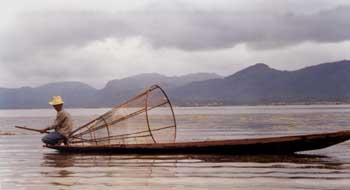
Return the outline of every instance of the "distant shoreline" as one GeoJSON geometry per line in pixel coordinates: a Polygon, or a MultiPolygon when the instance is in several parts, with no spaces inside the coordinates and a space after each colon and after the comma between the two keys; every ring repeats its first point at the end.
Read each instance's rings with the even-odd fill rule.
{"type": "Polygon", "coordinates": [[[298,105],[350,105],[350,102],[335,102],[327,101],[323,102],[321,101],[319,102],[294,102],[296,103],[284,102],[267,103],[249,104],[210,104],[196,105],[192,105],[186,106],[180,105],[180,107],[212,107],[231,106],[279,106],[298,105]]]}
{"type": "MultiPolygon", "coordinates": [[[[340,105],[350,105],[350,102],[313,102],[285,103],[280,103],[260,104],[208,104],[180,105],[173,105],[173,107],[223,107],[236,107],[245,106],[249,107],[260,106],[318,106],[335,105],[333,106],[340,105]]],[[[44,107],[24,108],[0,108],[0,110],[24,110],[43,109],[51,109],[50,105],[49,107],[44,107]]],[[[71,107],[67,106],[66,109],[110,109],[114,107],[71,107]]]]}

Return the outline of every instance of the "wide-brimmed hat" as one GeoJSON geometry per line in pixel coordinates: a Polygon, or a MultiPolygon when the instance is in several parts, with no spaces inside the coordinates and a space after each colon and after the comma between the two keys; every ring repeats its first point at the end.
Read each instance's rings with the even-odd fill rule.
{"type": "Polygon", "coordinates": [[[53,96],[51,101],[47,103],[49,103],[51,105],[59,105],[64,103],[61,97],[62,96],[53,96]]]}

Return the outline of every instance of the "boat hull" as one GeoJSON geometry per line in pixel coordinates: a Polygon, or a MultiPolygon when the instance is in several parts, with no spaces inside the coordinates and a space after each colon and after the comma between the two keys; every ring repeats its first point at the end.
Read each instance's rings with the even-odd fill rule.
{"type": "Polygon", "coordinates": [[[46,147],[64,152],[80,153],[87,152],[98,152],[124,154],[128,153],[147,154],[286,154],[304,151],[322,149],[345,141],[350,139],[350,130],[343,131],[328,133],[304,135],[289,136],[245,139],[227,140],[213,141],[189,142],[153,144],[143,144],[105,145],[98,145],[82,146],[70,145],[66,146],[62,145],[47,145],[46,147]]]}

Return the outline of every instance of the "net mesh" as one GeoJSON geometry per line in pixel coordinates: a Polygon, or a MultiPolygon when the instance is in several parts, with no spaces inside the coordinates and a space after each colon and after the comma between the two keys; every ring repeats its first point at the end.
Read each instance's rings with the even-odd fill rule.
{"type": "Polygon", "coordinates": [[[171,143],[175,142],[176,136],[176,122],[173,110],[170,102],[165,92],[159,86],[155,85],[145,91],[139,94],[127,101],[113,108],[97,118],[78,128],[71,133],[70,144],[75,145],[89,146],[94,145],[105,145],[128,144],[142,144],[165,143],[171,143]]]}

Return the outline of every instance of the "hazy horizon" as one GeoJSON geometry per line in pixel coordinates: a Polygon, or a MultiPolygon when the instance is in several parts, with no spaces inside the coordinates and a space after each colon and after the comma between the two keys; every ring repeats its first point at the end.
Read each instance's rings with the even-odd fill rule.
{"type": "Polygon", "coordinates": [[[94,88],[99,89],[103,88],[109,81],[114,80],[120,80],[127,79],[131,77],[135,77],[143,75],[161,75],[167,77],[182,77],[195,74],[211,74],[216,75],[221,78],[221,77],[225,77],[227,76],[223,76],[216,73],[203,72],[199,72],[197,73],[191,73],[180,75],[168,75],[157,73],[141,73],[124,77],[120,78],[115,78],[105,81],[101,81],[105,83],[102,84],[102,86],[94,86],[86,82],[77,80],[65,80],[55,81],[44,83],[38,85],[28,86],[12,87],[8,87],[0,86],[0,88],[10,88],[8,89],[15,88],[29,87],[34,88],[39,87],[43,85],[54,83],[69,82],[80,82],[88,85],[94,88]]]}
{"type": "MultiPolygon", "coordinates": [[[[36,85],[29,85],[25,86],[13,87],[0,86],[0,88],[5,88],[12,89],[25,87],[29,87],[33,88],[40,87],[40,86],[52,83],[72,82],[80,82],[88,85],[96,89],[101,89],[105,87],[109,81],[114,80],[121,80],[126,79],[131,77],[135,77],[143,75],[161,75],[167,77],[181,77],[196,74],[209,74],[218,75],[219,78],[222,78],[227,77],[241,71],[241,70],[239,70],[237,71],[232,73],[228,75],[222,75],[212,72],[197,72],[185,74],[175,75],[168,75],[155,72],[149,73],[140,73],[124,77],[120,78],[112,78],[109,80],[104,81],[100,81],[101,86],[94,86],[94,85],[87,82],[76,80],[64,80],[48,82],[44,83],[46,82],[36,85]]],[[[294,71],[308,67],[310,67],[309,66],[305,66],[298,69],[288,70],[280,70],[283,71],[294,71]]],[[[253,65],[259,64],[263,64],[273,69],[277,69],[275,68],[274,68],[265,63],[256,63],[253,65]]],[[[314,65],[310,65],[311,68],[311,66],[318,66],[316,65],[327,63],[325,62],[322,63],[319,63],[314,65]]],[[[348,61],[344,59],[345,60],[340,60],[334,61],[334,62],[341,61],[348,61]]],[[[252,65],[251,65],[247,67],[254,66],[252,65]]],[[[242,70],[245,69],[246,68],[242,68],[242,70]]],[[[329,63],[333,63],[333,62],[329,62],[329,63]]]]}

